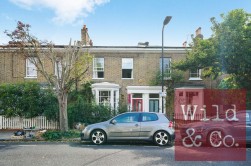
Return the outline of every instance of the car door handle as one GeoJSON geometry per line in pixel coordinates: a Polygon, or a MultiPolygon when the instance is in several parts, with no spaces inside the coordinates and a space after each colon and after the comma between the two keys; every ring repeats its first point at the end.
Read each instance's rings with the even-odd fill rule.
{"type": "Polygon", "coordinates": [[[137,127],[140,125],[136,124],[134,125],[137,127]]]}

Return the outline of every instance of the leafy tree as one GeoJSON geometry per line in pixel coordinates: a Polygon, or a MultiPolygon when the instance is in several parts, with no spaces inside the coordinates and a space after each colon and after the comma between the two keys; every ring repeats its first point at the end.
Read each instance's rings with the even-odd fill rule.
{"type": "Polygon", "coordinates": [[[92,82],[87,82],[83,84],[77,89],[79,90],[72,90],[69,94],[68,98],[69,102],[69,104],[74,103],[79,99],[80,96],[84,102],[91,103],[93,102],[94,97],[92,93],[92,89],[91,86],[92,82]]]}
{"type": "Polygon", "coordinates": [[[59,105],[60,129],[67,132],[68,128],[67,103],[68,94],[73,86],[76,84],[76,81],[85,81],[87,72],[92,58],[89,53],[83,51],[81,42],[74,42],[72,46],[71,41],[70,41],[68,46],[67,46],[62,49],[56,49],[54,43],[45,41],[43,42],[38,40],[37,38],[30,34],[30,25],[18,21],[16,29],[12,32],[5,31],[6,33],[12,40],[9,46],[14,46],[19,48],[19,52],[24,56],[30,60],[36,67],[39,73],[46,79],[49,84],[51,88],[55,88],[55,92],[58,100],[59,105]],[[47,70],[49,62],[55,70],[56,75],[51,71],[47,70]]]}
{"type": "Polygon", "coordinates": [[[250,15],[241,9],[237,9],[230,12],[226,16],[222,14],[221,16],[223,20],[220,24],[213,17],[211,20],[213,24],[212,31],[213,29],[213,37],[215,38],[217,57],[219,58],[218,60],[222,68],[221,71],[222,71],[230,75],[230,77],[234,77],[236,82],[239,87],[244,88],[251,90],[251,49],[251,19],[250,15]]]}
{"type": "Polygon", "coordinates": [[[185,59],[174,63],[173,66],[174,69],[178,69],[183,71],[190,70],[194,69],[196,66],[201,69],[203,68],[203,76],[206,77],[213,76],[211,77],[216,78],[219,74],[220,69],[219,68],[219,63],[217,59],[217,56],[215,48],[215,43],[213,38],[203,40],[200,38],[195,38],[193,43],[191,43],[191,50],[188,50],[187,54],[185,59]]]}
{"type": "MultiPolygon", "coordinates": [[[[169,117],[173,117],[172,116],[174,112],[174,89],[177,84],[183,81],[184,81],[184,73],[183,71],[172,68],[171,73],[171,75],[169,71],[164,72],[164,76],[167,75],[166,73],[168,73],[168,76],[170,76],[170,79],[166,80],[165,79],[164,85],[167,89],[166,88],[166,93],[167,95],[165,101],[166,99],[166,112],[169,117]]],[[[155,85],[161,85],[162,80],[161,71],[158,71],[153,79],[152,79],[150,84],[154,86],[155,85]]]]}
{"type": "Polygon", "coordinates": [[[211,18],[213,34],[212,34],[211,38],[203,40],[199,39],[195,39],[193,43],[191,43],[191,49],[188,53],[185,60],[177,63],[174,65],[176,69],[185,70],[192,69],[195,65],[199,68],[203,69],[203,75],[206,77],[218,78],[216,77],[223,74],[227,75],[227,79],[223,80],[226,84],[226,80],[228,80],[228,83],[232,82],[233,87],[245,88],[251,90],[251,35],[251,19],[250,15],[241,9],[237,9],[232,11],[230,11],[227,15],[221,14],[222,22],[217,22],[215,18],[211,18]]]}

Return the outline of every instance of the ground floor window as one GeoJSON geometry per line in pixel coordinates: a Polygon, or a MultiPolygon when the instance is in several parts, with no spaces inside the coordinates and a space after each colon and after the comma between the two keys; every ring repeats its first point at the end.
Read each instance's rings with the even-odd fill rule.
{"type": "Polygon", "coordinates": [[[159,112],[159,100],[154,99],[150,99],[149,102],[149,112],[159,112]]]}
{"type": "Polygon", "coordinates": [[[144,112],[150,112],[165,113],[165,107],[164,107],[163,111],[161,107],[160,107],[162,103],[162,99],[160,95],[160,94],[162,91],[162,87],[160,86],[129,86],[127,87],[128,103],[128,107],[129,111],[144,112]]]}
{"type": "Polygon", "coordinates": [[[109,106],[110,104],[110,100],[111,96],[109,95],[111,95],[111,91],[99,91],[99,104],[101,104],[109,106]]]}
{"type": "Polygon", "coordinates": [[[149,112],[159,112],[159,94],[149,94],[149,112]]]}
{"type": "Polygon", "coordinates": [[[118,108],[119,98],[119,85],[106,82],[101,82],[103,83],[96,83],[92,84],[92,90],[95,97],[95,100],[97,104],[100,104],[111,107],[112,109],[116,109],[118,108]]]}
{"type": "Polygon", "coordinates": [[[137,112],[142,112],[143,109],[142,104],[143,104],[142,99],[142,94],[138,93],[134,93],[136,94],[132,94],[132,111],[137,112]]]}

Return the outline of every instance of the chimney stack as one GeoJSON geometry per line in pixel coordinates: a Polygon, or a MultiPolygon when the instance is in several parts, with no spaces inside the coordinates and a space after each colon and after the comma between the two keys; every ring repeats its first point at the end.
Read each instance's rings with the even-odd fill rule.
{"type": "Polygon", "coordinates": [[[92,42],[90,42],[90,38],[88,33],[88,29],[85,24],[81,30],[81,40],[83,43],[83,45],[87,46],[88,45],[92,46],[92,42]]]}
{"type": "Polygon", "coordinates": [[[149,42],[138,42],[138,46],[143,47],[148,47],[149,46],[149,42]]]}
{"type": "Polygon", "coordinates": [[[201,33],[201,27],[199,27],[195,32],[196,34],[195,38],[199,38],[203,39],[203,35],[201,33]]]}
{"type": "Polygon", "coordinates": [[[200,35],[201,33],[201,27],[199,27],[196,31],[196,36],[200,35]]]}

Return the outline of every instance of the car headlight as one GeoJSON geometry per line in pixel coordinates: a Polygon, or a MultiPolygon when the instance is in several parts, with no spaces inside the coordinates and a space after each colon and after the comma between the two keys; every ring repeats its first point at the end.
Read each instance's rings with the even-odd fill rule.
{"type": "Polygon", "coordinates": [[[86,126],[82,132],[86,132],[88,130],[89,126],[86,126]]]}

